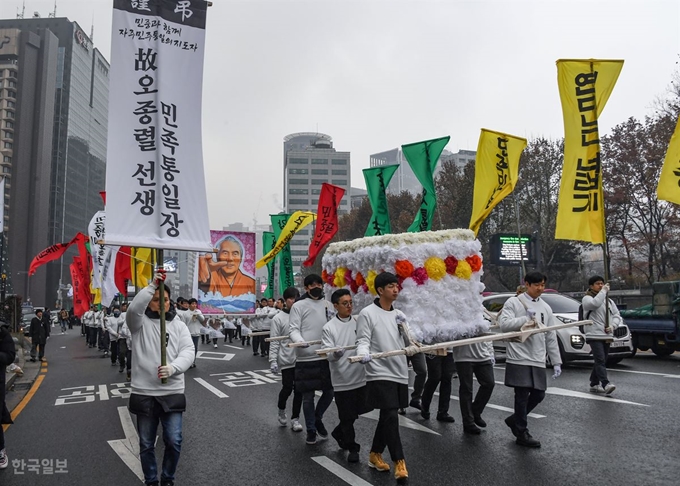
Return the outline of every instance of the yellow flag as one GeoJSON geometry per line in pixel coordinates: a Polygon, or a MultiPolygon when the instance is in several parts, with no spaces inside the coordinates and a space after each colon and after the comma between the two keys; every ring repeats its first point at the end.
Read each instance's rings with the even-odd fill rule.
{"type": "Polygon", "coordinates": [[[132,276],[133,284],[137,288],[147,287],[153,275],[153,271],[152,256],[153,250],[148,248],[134,248],[132,252],[133,256],[132,267],[132,276]]]}
{"type": "Polygon", "coordinates": [[[316,214],[312,212],[302,211],[296,211],[291,216],[282,230],[280,235],[273,249],[256,262],[256,268],[261,268],[274,259],[279,252],[288,244],[297,231],[302,229],[316,219],[316,214]]]}
{"type": "Polygon", "coordinates": [[[623,60],[592,60],[557,60],[558,82],[565,129],[564,158],[556,224],[555,239],[581,240],[597,244],[605,243],[604,209],[598,120],[614,87],[623,66],[623,60]]]}
{"type": "Polygon", "coordinates": [[[679,118],[669,144],[665,158],[657,189],[657,198],[677,204],[680,204],[680,118],[679,118]]]}
{"type": "Polygon", "coordinates": [[[90,292],[93,296],[92,304],[97,305],[101,305],[101,288],[95,288],[92,286],[93,278],[93,273],[91,270],[90,275],[90,292]]]}
{"type": "Polygon", "coordinates": [[[470,224],[469,228],[477,235],[481,225],[493,209],[500,201],[514,190],[518,177],[520,155],[527,145],[527,139],[485,129],[482,129],[478,145],[475,164],[475,173],[473,206],[470,224]]]}

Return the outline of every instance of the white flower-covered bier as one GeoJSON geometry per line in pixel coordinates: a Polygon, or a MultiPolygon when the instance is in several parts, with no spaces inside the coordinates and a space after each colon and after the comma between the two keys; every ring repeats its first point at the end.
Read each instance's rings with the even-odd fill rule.
{"type": "Polygon", "coordinates": [[[402,289],[395,306],[404,312],[414,337],[421,343],[430,344],[476,336],[489,330],[489,322],[483,318],[482,293],[484,286],[480,281],[482,273],[481,245],[472,231],[465,229],[396,234],[368,237],[329,245],[322,263],[327,296],[339,288],[348,288],[353,294],[355,312],[372,303],[376,296],[374,285],[375,276],[385,270],[397,275],[402,289]]]}

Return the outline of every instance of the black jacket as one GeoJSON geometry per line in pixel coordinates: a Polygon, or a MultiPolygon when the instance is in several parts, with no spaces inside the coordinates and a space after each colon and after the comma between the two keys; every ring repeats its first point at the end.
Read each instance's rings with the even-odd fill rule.
{"type": "Polygon", "coordinates": [[[31,320],[30,329],[30,334],[33,344],[46,344],[47,337],[49,337],[51,328],[49,323],[35,317],[31,320]]]}

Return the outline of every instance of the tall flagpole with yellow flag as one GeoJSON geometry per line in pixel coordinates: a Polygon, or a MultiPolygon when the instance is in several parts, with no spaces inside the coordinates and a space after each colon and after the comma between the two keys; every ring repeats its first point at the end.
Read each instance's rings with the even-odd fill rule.
{"type": "Polygon", "coordinates": [[[624,60],[602,60],[590,59],[586,60],[557,60],[558,83],[565,129],[564,158],[557,214],[555,239],[578,240],[602,245],[604,265],[605,280],[609,280],[609,269],[606,245],[606,234],[598,120],[612,92],[623,66],[624,60]]]}
{"type": "Polygon", "coordinates": [[[668,147],[664,161],[657,188],[657,198],[680,205],[680,116],[678,121],[668,147]]]}

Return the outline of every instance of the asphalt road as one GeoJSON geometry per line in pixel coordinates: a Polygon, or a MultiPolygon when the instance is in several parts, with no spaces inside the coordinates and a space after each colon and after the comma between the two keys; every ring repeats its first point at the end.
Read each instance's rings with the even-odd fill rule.
{"type": "MultiPolygon", "coordinates": [[[[544,444],[539,450],[519,447],[503,422],[513,404],[512,390],[502,386],[504,364],[496,367],[497,385],[484,416],[489,425],[480,436],[463,435],[455,380],[450,412],[456,419],[455,425],[423,420],[415,409],[409,409],[400,427],[411,485],[583,485],[678,484],[679,428],[677,401],[680,397],[680,354],[661,359],[645,352],[611,369],[609,378],[619,387],[611,398],[588,393],[588,377],[590,370],[587,363],[566,367],[558,380],[549,379],[551,388],[529,423],[530,432],[544,444]]],[[[218,349],[203,344],[197,367],[186,374],[187,411],[184,416],[184,441],[176,485],[394,485],[393,475],[369,469],[366,462],[376,419],[364,416],[357,421],[357,440],[363,446],[360,464],[349,464],[332,439],[313,446],[305,445],[305,435],[277,425],[276,399],[280,386],[278,377],[269,373],[267,360],[239,346],[227,347],[221,341],[218,349]]],[[[53,334],[47,348],[48,366],[44,366],[40,386],[5,435],[11,466],[0,473],[0,485],[140,485],[138,460],[134,456],[136,438],[126,408],[129,390],[122,374],[96,351],[89,349],[75,330],[67,335],[53,334]]],[[[338,422],[334,404],[324,420],[329,430],[338,422]]],[[[159,437],[158,457],[162,452],[162,441],[159,437]]]]}

